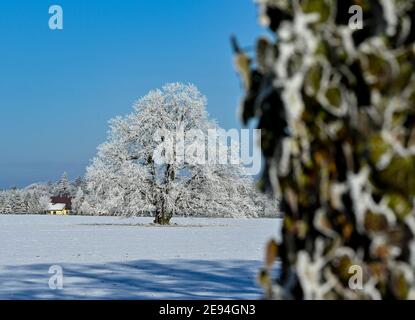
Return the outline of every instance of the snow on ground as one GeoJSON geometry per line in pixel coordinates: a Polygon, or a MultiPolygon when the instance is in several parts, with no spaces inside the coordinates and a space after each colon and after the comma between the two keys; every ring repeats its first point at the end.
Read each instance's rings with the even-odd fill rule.
{"type": "Polygon", "coordinates": [[[22,215],[0,215],[0,299],[202,299],[255,299],[261,297],[261,289],[255,284],[255,276],[262,263],[264,243],[271,237],[277,238],[280,226],[280,220],[274,219],[175,218],[171,221],[177,225],[163,227],[151,225],[152,218],[138,218],[126,219],[115,217],[48,216],[22,215]],[[63,270],[63,290],[53,290],[49,288],[49,268],[53,265],[60,265],[63,270]]]}

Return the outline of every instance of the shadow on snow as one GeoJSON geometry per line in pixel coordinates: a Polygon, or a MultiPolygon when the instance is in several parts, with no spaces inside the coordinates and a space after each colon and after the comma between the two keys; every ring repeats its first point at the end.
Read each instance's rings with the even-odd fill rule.
{"type": "Polygon", "coordinates": [[[63,289],[53,290],[49,288],[49,278],[54,275],[48,273],[51,264],[36,264],[0,267],[0,299],[257,299],[261,297],[261,290],[255,282],[256,275],[261,264],[259,261],[243,260],[210,261],[206,260],[168,260],[164,261],[144,260],[133,261],[133,262],[92,264],[59,264],[63,269],[63,289]]]}

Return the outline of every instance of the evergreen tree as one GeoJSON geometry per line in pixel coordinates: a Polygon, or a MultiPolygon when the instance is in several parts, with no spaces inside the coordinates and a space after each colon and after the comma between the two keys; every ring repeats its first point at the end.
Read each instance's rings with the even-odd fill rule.
{"type": "Polygon", "coordinates": [[[26,209],[27,209],[25,204],[23,195],[21,191],[19,189],[15,188],[13,188],[11,193],[12,205],[12,209],[13,213],[20,213],[18,214],[26,213],[26,209]]]}
{"type": "Polygon", "coordinates": [[[53,189],[54,189],[53,194],[55,196],[73,196],[74,188],[71,184],[69,180],[68,175],[66,172],[64,172],[60,179],[56,184],[53,189]]]}

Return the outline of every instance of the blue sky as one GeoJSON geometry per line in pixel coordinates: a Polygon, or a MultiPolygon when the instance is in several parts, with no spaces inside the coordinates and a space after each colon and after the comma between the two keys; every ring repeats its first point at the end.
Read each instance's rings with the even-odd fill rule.
{"type": "Polygon", "coordinates": [[[0,13],[0,188],[25,185],[40,181],[55,180],[66,170],[72,178],[82,175],[86,166],[95,153],[97,145],[105,141],[108,120],[114,116],[130,112],[132,103],[151,89],[159,87],[167,82],[178,81],[195,83],[208,98],[208,112],[225,128],[240,127],[235,110],[242,94],[241,86],[233,67],[229,38],[232,33],[236,33],[242,44],[251,46],[257,36],[263,32],[258,25],[256,18],[257,10],[252,0],[175,0],[120,1],[76,0],[64,1],[1,1],[0,13]],[[63,7],[64,29],[51,31],[48,27],[49,7],[52,3],[63,7]]]}

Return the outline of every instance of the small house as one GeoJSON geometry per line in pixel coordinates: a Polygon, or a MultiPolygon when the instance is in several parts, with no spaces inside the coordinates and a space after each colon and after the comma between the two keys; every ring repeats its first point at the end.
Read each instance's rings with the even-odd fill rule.
{"type": "Polygon", "coordinates": [[[49,203],[48,209],[47,210],[49,214],[54,215],[65,215],[69,214],[69,210],[66,209],[66,205],[63,203],[56,203],[58,204],[49,203]]]}
{"type": "Polygon", "coordinates": [[[67,197],[52,197],[47,209],[47,213],[53,215],[66,215],[70,214],[71,210],[71,198],[67,197]]]}

